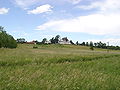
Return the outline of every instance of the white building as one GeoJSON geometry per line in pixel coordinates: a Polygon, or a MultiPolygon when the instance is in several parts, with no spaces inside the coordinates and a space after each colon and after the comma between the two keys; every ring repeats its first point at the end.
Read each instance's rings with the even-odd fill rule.
{"type": "Polygon", "coordinates": [[[45,41],[45,44],[50,44],[52,42],[50,41],[45,41]]]}
{"type": "Polygon", "coordinates": [[[66,38],[68,37],[66,37],[62,38],[59,42],[59,44],[71,44],[70,41],[66,38]]]}

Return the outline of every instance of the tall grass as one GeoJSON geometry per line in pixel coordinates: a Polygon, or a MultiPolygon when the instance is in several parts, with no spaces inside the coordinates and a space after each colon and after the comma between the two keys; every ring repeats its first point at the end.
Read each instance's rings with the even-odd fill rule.
{"type": "Polygon", "coordinates": [[[89,50],[89,47],[84,47],[69,45],[40,45],[38,49],[33,49],[32,47],[34,46],[30,45],[23,45],[18,45],[20,46],[16,49],[0,49],[0,90],[119,90],[120,88],[120,60],[119,51],[112,51],[108,53],[107,52],[106,50],[97,50],[93,51],[89,50]]]}

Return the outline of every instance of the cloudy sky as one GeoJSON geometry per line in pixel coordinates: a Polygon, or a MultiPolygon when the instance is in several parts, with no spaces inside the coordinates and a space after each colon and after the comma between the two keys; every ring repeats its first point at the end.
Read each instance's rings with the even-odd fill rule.
{"type": "Polygon", "coordinates": [[[62,38],[63,37],[67,36],[68,38],[73,40],[74,42],[79,41],[79,42],[86,41],[97,41],[110,42],[110,44],[119,45],[120,45],[120,0],[0,0],[0,26],[3,26],[8,33],[13,35],[16,38],[24,38],[29,41],[36,40],[40,41],[45,37],[49,39],[59,34],[62,38]]]}

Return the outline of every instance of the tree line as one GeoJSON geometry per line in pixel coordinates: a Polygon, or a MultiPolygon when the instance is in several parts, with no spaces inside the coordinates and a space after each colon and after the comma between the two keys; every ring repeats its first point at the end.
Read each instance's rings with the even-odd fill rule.
{"type": "Polygon", "coordinates": [[[14,39],[12,35],[7,34],[7,33],[4,29],[4,27],[0,26],[0,48],[3,48],[1,47],[6,48],[16,48],[17,47],[17,43],[15,39],[14,39]]]}
{"type": "MultiPolygon", "coordinates": [[[[9,35],[4,29],[4,27],[0,26],[0,48],[3,48],[1,47],[6,48],[16,48],[17,47],[17,43],[26,43],[25,39],[23,38],[22,38],[15,40],[12,35],[9,35]]],[[[109,43],[107,46],[107,44],[100,41],[100,42],[93,43],[92,41],[88,42],[84,42],[80,43],[77,41],[75,44],[71,39],[70,42],[66,36],[65,38],[61,38],[63,39],[67,42],[68,40],[70,43],[70,44],[74,45],[89,46],[90,46],[90,49],[93,50],[94,50],[94,48],[110,49],[115,50],[120,50],[120,46],[112,46],[114,45],[109,46],[109,43]]],[[[40,42],[36,41],[38,40],[35,41],[37,45],[38,44],[59,44],[59,43],[61,39],[60,35],[56,35],[55,37],[52,37],[48,42],[47,38],[42,38],[44,39],[40,42]]]]}
{"type": "Polygon", "coordinates": [[[68,42],[68,41],[71,43],[69,44],[75,45],[71,39],[70,41],[69,41],[68,38],[67,37],[61,38],[61,36],[59,35],[55,35],[57,36],[53,37],[49,40],[46,39],[48,38],[42,38],[44,39],[40,42],[37,42],[37,44],[60,44],[58,43],[62,40],[63,40],[67,42],[68,42]],[[47,42],[48,43],[46,43],[46,42],[47,42]]]}
{"type": "MultiPolygon", "coordinates": [[[[67,42],[69,41],[70,43],[71,44],[75,45],[73,41],[71,39],[70,42],[67,37],[61,38],[60,35],[56,35],[56,36],[51,38],[51,39],[48,40],[47,38],[43,38],[42,41],[38,42],[40,41],[36,40],[34,41],[35,43],[40,45],[41,44],[59,44],[60,41],[63,40],[67,42]]],[[[22,44],[28,42],[23,38],[19,38],[18,40],[17,38],[17,43],[21,43],[22,44]]]]}
{"type": "Polygon", "coordinates": [[[88,42],[85,42],[79,43],[77,40],[76,45],[86,46],[90,46],[91,49],[96,48],[108,49],[115,50],[120,50],[120,46],[112,46],[114,45],[109,46],[109,41],[108,44],[104,43],[100,41],[101,42],[97,42],[93,43],[92,41],[88,42]]]}
{"type": "MultiPolygon", "coordinates": [[[[85,42],[79,43],[78,40],[75,44],[72,40],[70,40],[70,42],[67,37],[63,38],[62,39],[65,39],[63,40],[68,41],[71,43],[69,44],[76,45],[85,46],[89,46],[91,50],[94,50],[94,48],[98,48],[107,49],[116,50],[120,50],[120,47],[118,46],[110,46],[107,44],[100,41],[101,42],[95,42],[95,43],[91,41],[89,42],[85,42]]],[[[43,38],[41,42],[37,41],[38,40],[34,41],[35,43],[40,45],[41,44],[59,44],[60,40],[61,40],[61,36],[60,38],[60,35],[55,35],[57,36],[53,37],[49,40],[46,39],[48,38],[43,38]]],[[[21,43],[26,43],[25,39],[23,38],[21,38],[16,40],[18,41],[16,42],[21,43]]]]}

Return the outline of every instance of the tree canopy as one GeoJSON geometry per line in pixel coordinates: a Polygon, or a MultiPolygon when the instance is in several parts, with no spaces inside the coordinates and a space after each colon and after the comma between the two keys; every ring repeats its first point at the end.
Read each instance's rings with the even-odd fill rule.
{"type": "Polygon", "coordinates": [[[17,47],[17,43],[15,39],[13,38],[14,37],[6,33],[6,30],[5,32],[4,27],[0,26],[0,48],[4,47],[5,48],[16,48],[17,47]]]}

